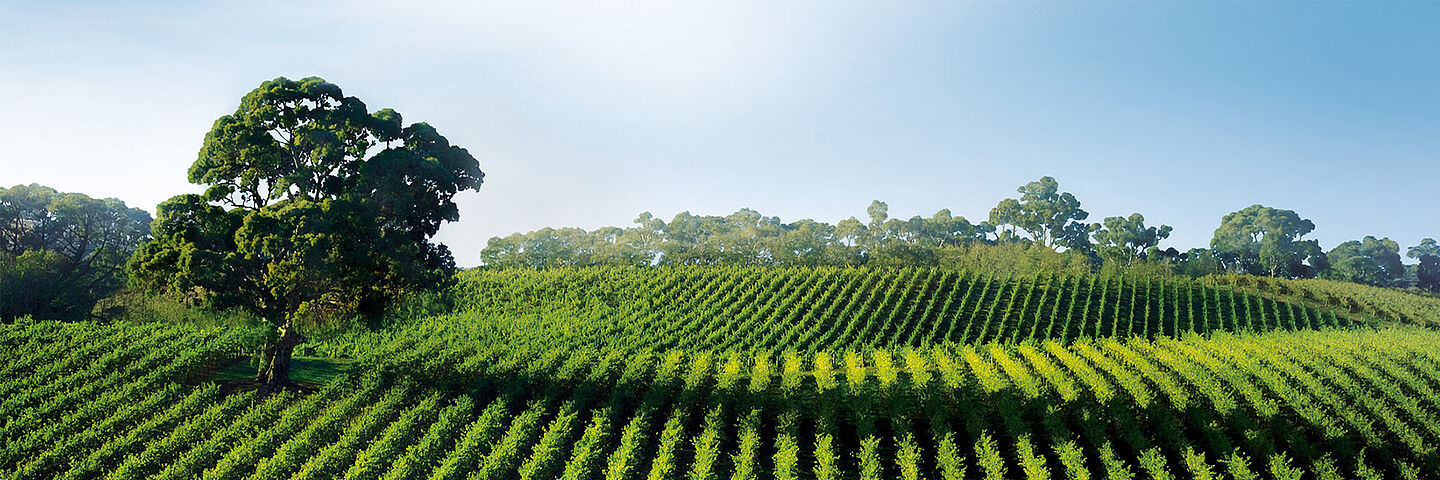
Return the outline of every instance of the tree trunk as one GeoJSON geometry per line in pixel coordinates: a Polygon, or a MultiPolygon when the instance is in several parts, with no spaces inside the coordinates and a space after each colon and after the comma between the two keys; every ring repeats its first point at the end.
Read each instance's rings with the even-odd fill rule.
{"type": "Polygon", "coordinates": [[[287,319],[285,323],[279,327],[280,335],[266,355],[258,381],[263,384],[263,389],[270,391],[278,391],[293,385],[289,380],[292,353],[295,346],[305,342],[305,337],[297,333],[291,321],[287,319]]]}
{"type": "Polygon", "coordinates": [[[255,379],[256,383],[264,383],[269,364],[274,355],[275,347],[274,338],[266,335],[262,349],[259,353],[258,361],[257,362],[258,366],[255,379]]]}

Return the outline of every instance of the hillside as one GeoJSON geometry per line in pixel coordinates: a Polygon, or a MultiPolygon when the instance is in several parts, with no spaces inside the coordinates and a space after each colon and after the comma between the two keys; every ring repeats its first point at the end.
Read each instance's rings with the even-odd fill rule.
{"type": "Polygon", "coordinates": [[[257,347],[253,329],[172,325],[27,322],[0,327],[0,478],[411,479],[660,479],[1341,478],[1428,478],[1440,462],[1440,335],[1421,314],[1432,299],[1310,283],[1222,277],[1168,280],[1091,276],[1007,276],[921,270],[690,268],[466,271],[450,292],[455,311],[375,331],[312,339],[303,354],[356,359],[315,391],[261,397],[241,384],[223,383],[257,347]]]}
{"type": "Polygon", "coordinates": [[[1320,279],[1283,279],[1230,274],[1206,277],[1203,282],[1213,284],[1247,289],[1257,293],[1292,302],[1303,302],[1335,310],[1354,317],[1382,321],[1395,321],[1433,327],[1440,326],[1440,298],[1431,294],[1419,295],[1402,291],[1348,282],[1320,279]]]}
{"type": "Polygon", "coordinates": [[[1311,299],[1207,280],[1130,278],[1090,275],[1037,275],[1021,277],[921,269],[678,267],[650,269],[620,268],[477,270],[462,273],[454,291],[457,312],[449,316],[461,329],[500,323],[506,335],[544,343],[556,341],[602,347],[736,351],[762,350],[767,352],[916,347],[946,344],[1012,343],[1027,340],[1073,341],[1082,338],[1127,337],[1176,337],[1194,333],[1313,329],[1377,324],[1382,320],[1311,299]]]}

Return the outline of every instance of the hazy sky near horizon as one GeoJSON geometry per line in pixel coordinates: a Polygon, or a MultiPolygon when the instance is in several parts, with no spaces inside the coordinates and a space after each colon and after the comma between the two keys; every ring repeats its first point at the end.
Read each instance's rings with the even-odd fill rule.
{"type": "Polygon", "coordinates": [[[1175,228],[1165,247],[1205,247],[1223,215],[1255,203],[1294,210],[1314,222],[1323,248],[1368,235],[1391,237],[1405,248],[1440,230],[1440,2],[1221,3],[699,2],[284,2],[48,1],[2,0],[0,4],[0,186],[36,183],[98,197],[116,197],[147,211],[171,195],[203,190],[184,179],[213,120],[234,111],[242,95],[268,78],[322,76],[375,109],[392,107],[410,122],[425,121],[478,158],[487,177],[481,191],[460,196],[462,220],[440,232],[462,266],[475,265],[488,238],[550,226],[627,226],[643,210],[667,220],[680,211],[723,216],[745,206],[784,220],[862,218],[871,199],[888,201],[892,217],[928,216],[945,207],[976,222],[1024,183],[1048,174],[1080,199],[1091,220],[1137,212],[1175,228]]]}

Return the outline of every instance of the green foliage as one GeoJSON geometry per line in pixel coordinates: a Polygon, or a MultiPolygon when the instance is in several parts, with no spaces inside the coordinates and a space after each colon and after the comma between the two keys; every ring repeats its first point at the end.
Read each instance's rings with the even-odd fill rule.
{"type": "MultiPolygon", "coordinates": [[[[79,320],[90,316],[97,301],[113,293],[125,284],[123,265],[136,247],[147,238],[146,228],[151,220],[149,213],[128,206],[116,199],[95,199],[79,193],[62,193],[48,187],[32,184],[0,189],[0,321],[9,322],[21,316],[60,320],[79,320]]],[[[109,312],[99,311],[100,316],[109,316],[109,312]]]]}
{"type": "Polygon", "coordinates": [[[1109,261],[1103,264],[1098,274],[1102,276],[1122,276],[1127,278],[1140,279],[1169,280],[1177,278],[1181,276],[1177,270],[1176,265],[1170,262],[1162,261],[1146,261],[1142,260],[1127,264],[1119,262],[1109,261]]]}
{"type": "Polygon", "coordinates": [[[1359,318],[1368,318],[1430,326],[1440,325],[1440,299],[1429,296],[1412,294],[1397,290],[1323,279],[1300,279],[1290,280],[1238,275],[1222,275],[1203,278],[1202,282],[1207,284],[1242,288],[1295,304],[1327,307],[1328,311],[1321,311],[1323,317],[1319,323],[1328,325],[1331,320],[1330,315],[1349,315],[1359,318]]]}
{"type": "MultiPolygon", "coordinates": [[[[463,332],[504,332],[519,340],[558,344],[577,343],[608,347],[701,350],[744,353],[763,352],[777,357],[788,350],[799,353],[879,348],[891,351],[949,343],[1006,342],[1053,339],[1067,343],[1078,339],[1117,336],[1173,337],[1218,331],[1325,328],[1373,323],[1380,319],[1418,324],[1425,318],[1422,310],[1392,316],[1362,315],[1338,303],[1247,287],[1228,297],[1233,280],[1280,282],[1266,277],[1217,277],[1200,282],[1174,277],[1079,275],[1067,279],[1048,276],[1007,277],[965,272],[954,274],[928,269],[759,268],[689,266],[652,268],[480,269],[463,272],[450,292],[457,312],[442,316],[463,332]]],[[[785,367],[777,380],[787,389],[799,381],[795,370],[785,367]]],[[[1396,303],[1407,298],[1433,300],[1391,291],[1396,303]]],[[[340,336],[335,351],[357,350],[344,345],[340,336]]],[[[1369,293],[1336,293],[1338,299],[1369,293]]],[[[330,349],[322,340],[315,351],[330,349]]]]}
{"type": "Polygon", "coordinates": [[[97,309],[115,313],[115,320],[132,323],[156,323],[189,324],[202,327],[218,327],[255,328],[263,327],[265,322],[252,312],[237,308],[225,310],[217,310],[191,304],[179,296],[167,294],[151,295],[131,289],[122,289],[117,293],[98,302],[97,309]]]}
{"type": "Polygon", "coordinates": [[[834,436],[827,433],[823,433],[817,436],[815,451],[816,458],[815,463],[815,478],[818,480],[841,480],[842,476],[840,472],[839,459],[834,450],[834,436]]]}
{"type": "Polygon", "coordinates": [[[434,318],[371,335],[381,337],[359,368],[302,398],[279,393],[262,402],[254,394],[219,395],[221,389],[202,380],[238,347],[232,331],[181,324],[19,323],[0,327],[0,419],[0,469],[43,478],[193,478],[597,478],[790,478],[963,478],[967,463],[973,476],[987,478],[1211,478],[1414,478],[1440,464],[1427,439],[1440,435],[1440,420],[1426,407],[1436,403],[1437,332],[1422,329],[1299,331],[1244,335],[1218,334],[1157,342],[1121,341],[917,348],[893,354],[854,350],[840,352],[851,387],[821,388],[816,369],[835,368],[828,354],[793,354],[780,361],[804,380],[791,388],[746,388],[724,377],[755,375],[750,355],[718,355],[706,350],[671,351],[652,362],[653,353],[602,353],[581,344],[531,343],[503,332],[480,338],[448,328],[453,320],[434,318]],[[464,377],[448,384],[426,383],[432,369],[464,377]],[[963,460],[959,445],[973,446],[973,462],[963,460]],[[918,371],[933,378],[915,382],[918,371]]]}
{"type": "Polygon", "coordinates": [[[1316,240],[1302,240],[1304,236],[1316,228],[1311,220],[1301,218],[1295,211],[1271,208],[1256,204],[1226,215],[1214,233],[1210,247],[1224,270],[1231,272],[1289,278],[1313,278],[1317,273],[1326,270],[1328,263],[1316,240]]]}
{"type": "Polygon", "coordinates": [[[1053,446],[1057,456],[1060,457],[1060,464],[1066,468],[1066,480],[1090,480],[1090,468],[1084,464],[1084,453],[1080,449],[1080,445],[1076,445],[1073,440],[1066,440],[1053,446]]]}
{"type": "Polygon", "coordinates": [[[726,216],[696,215],[683,211],[666,222],[646,212],[640,214],[629,228],[604,227],[591,231],[575,228],[549,228],[490,239],[480,255],[488,267],[519,267],[542,268],[573,266],[729,265],[734,266],[849,266],[864,265],[894,267],[939,265],[942,248],[988,244],[989,224],[976,225],[944,208],[928,218],[916,216],[908,220],[888,219],[885,202],[876,201],[870,206],[871,222],[864,225],[852,217],[833,225],[808,219],[786,223],[747,208],[726,216]]]}
{"type": "Polygon", "coordinates": [[[203,195],[179,195],[161,204],[151,230],[154,240],[142,246],[127,265],[130,273],[142,289],[194,297],[218,308],[239,307],[251,309],[270,321],[326,323],[361,312],[374,312],[401,292],[443,282],[455,267],[446,247],[428,243],[443,222],[459,219],[453,197],[459,191],[479,188],[484,175],[473,157],[422,122],[404,126],[398,113],[385,108],[372,114],[358,98],[344,96],[340,88],[316,77],[295,81],[277,77],[245,95],[235,113],[217,118],[188,174],[190,182],[208,187],[203,195]]]}
{"type": "Polygon", "coordinates": [[[1090,246],[1089,233],[1090,225],[1082,222],[1089,214],[1080,208],[1080,203],[1070,192],[1059,192],[1058,183],[1054,178],[1046,176],[1034,182],[1030,182],[1016,190],[1022,196],[1018,199],[1004,199],[989,212],[989,223],[998,227],[1010,227],[1000,232],[1000,242],[1021,240],[1013,233],[1016,227],[1029,235],[1027,240],[1048,248],[1062,247],[1086,251],[1090,246]]]}
{"type": "Polygon", "coordinates": [[[1019,437],[1016,443],[1016,455],[1018,456],[1021,469],[1026,478],[1032,480],[1043,480],[1051,478],[1050,469],[1046,466],[1044,457],[1038,454],[1028,434],[1024,434],[1019,437]]]}
{"type": "Polygon", "coordinates": [[[800,472],[798,464],[799,460],[799,445],[797,437],[798,415],[794,412],[788,412],[781,415],[777,424],[774,446],[774,452],[771,458],[774,468],[773,473],[775,480],[795,480],[799,478],[800,472]]]}
{"type": "Polygon", "coordinates": [[[1339,469],[1335,464],[1333,460],[1327,457],[1323,457],[1315,461],[1311,470],[1315,473],[1316,480],[1341,480],[1344,478],[1339,469]]]}
{"type": "Polygon", "coordinates": [[[1411,258],[1419,259],[1419,264],[1416,269],[1417,287],[1427,291],[1440,293],[1440,245],[1432,238],[1424,238],[1420,244],[1409,248],[1406,255],[1411,258]]]}
{"type": "Polygon", "coordinates": [[[997,275],[1029,275],[1037,273],[1049,273],[1079,275],[1091,273],[1092,269],[1089,258],[1079,253],[1070,251],[1058,252],[1045,247],[1015,243],[1004,243],[996,245],[972,244],[941,247],[936,253],[938,266],[948,270],[982,272],[997,275]]]}
{"type": "Polygon", "coordinates": [[[1175,478],[1169,471],[1166,460],[1158,447],[1152,447],[1144,451],[1140,456],[1138,461],[1142,469],[1146,471],[1151,479],[1158,480],[1172,480],[1175,478]]]}
{"type": "Polygon", "coordinates": [[[974,451],[977,465],[981,468],[984,473],[984,478],[988,480],[1001,480],[1005,478],[1005,472],[1004,459],[1002,458],[995,440],[987,433],[982,433],[975,443],[974,451]]]}
{"type": "Polygon", "coordinates": [[[724,415],[724,410],[718,406],[711,409],[705,416],[703,431],[694,439],[693,444],[694,457],[692,465],[686,477],[690,480],[718,480],[717,464],[720,460],[722,435],[728,420],[724,415]]]}
{"type": "Polygon", "coordinates": [[[1276,480],[1301,480],[1304,476],[1304,471],[1296,467],[1291,466],[1289,458],[1282,452],[1271,457],[1269,464],[1270,472],[1276,480]]]}
{"type": "Polygon", "coordinates": [[[947,432],[939,438],[936,448],[936,463],[940,474],[939,478],[946,480],[961,480],[965,477],[966,465],[952,432],[947,432]]]}
{"type": "Polygon", "coordinates": [[[1327,253],[1330,268],[1322,274],[1325,278],[1383,287],[1393,286],[1404,276],[1404,266],[1401,261],[1398,243],[1387,238],[1377,239],[1372,236],[1366,236],[1363,240],[1343,242],[1327,253]]]}
{"type": "Polygon", "coordinates": [[[1101,457],[1101,461],[1106,474],[1105,478],[1112,480],[1133,480],[1134,476],[1130,468],[1122,459],[1118,458],[1111,445],[1107,440],[1100,448],[1101,457]]]}
{"type": "MultiPolygon", "coordinates": [[[[1225,272],[1291,278],[1325,277],[1384,286],[1400,285],[1402,271],[1387,240],[1349,241],[1326,254],[1315,240],[1303,240],[1316,226],[1293,211],[1256,205],[1225,215],[1207,248],[1192,248],[1184,252],[1157,246],[1173,231],[1168,225],[1146,226],[1141,213],[1105,218],[1100,224],[1083,223],[1088,216],[1072,193],[1059,192],[1055,178],[1044,177],[1017,189],[1021,198],[1005,199],[992,209],[986,221],[975,224],[942,208],[930,217],[892,218],[887,203],[875,199],[867,209],[867,222],[851,217],[832,224],[805,219],[787,223],[745,207],[725,217],[681,212],[667,222],[644,211],[629,228],[605,227],[591,231],[575,228],[549,228],[490,239],[481,255],[487,268],[545,268],[587,266],[861,266],[891,268],[928,267],[1026,275],[1037,273],[1123,273],[1135,277],[1206,276],[1225,272]]],[[[1421,260],[1418,272],[1419,287],[1440,293],[1440,248],[1431,240],[1411,249],[1411,256],[1421,260]]]]}
{"type": "Polygon", "coordinates": [[[1175,263],[1177,273],[1193,277],[1199,277],[1225,272],[1220,260],[1213,251],[1203,248],[1193,248],[1177,256],[1175,263]]]}
{"type": "Polygon", "coordinates": [[[1196,480],[1217,480],[1221,477],[1213,471],[1213,466],[1207,463],[1203,452],[1198,452],[1192,447],[1187,447],[1183,452],[1183,459],[1187,470],[1192,478],[1196,480]]]}
{"type": "Polygon", "coordinates": [[[1146,227],[1144,223],[1144,216],[1138,213],[1134,213],[1127,217],[1107,217],[1102,222],[1091,227],[1098,252],[1107,262],[1116,262],[1127,265],[1137,261],[1156,256],[1152,249],[1157,249],[1160,241],[1168,237],[1172,229],[1169,225],[1146,227]]]}

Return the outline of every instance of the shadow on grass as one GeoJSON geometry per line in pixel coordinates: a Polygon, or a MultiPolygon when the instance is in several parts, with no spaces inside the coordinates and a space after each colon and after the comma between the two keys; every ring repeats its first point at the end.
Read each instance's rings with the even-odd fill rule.
{"type": "MultiPolygon", "coordinates": [[[[341,377],[357,368],[356,361],[348,359],[335,359],[315,357],[292,357],[291,380],[299,386],[307,390],[319,388],[333,380],[341,377]]],[[[210,380],[225,385],[238,386],[255,380],[258,366],[256,358],[243,358],[216,372],[210,380]]]]}

